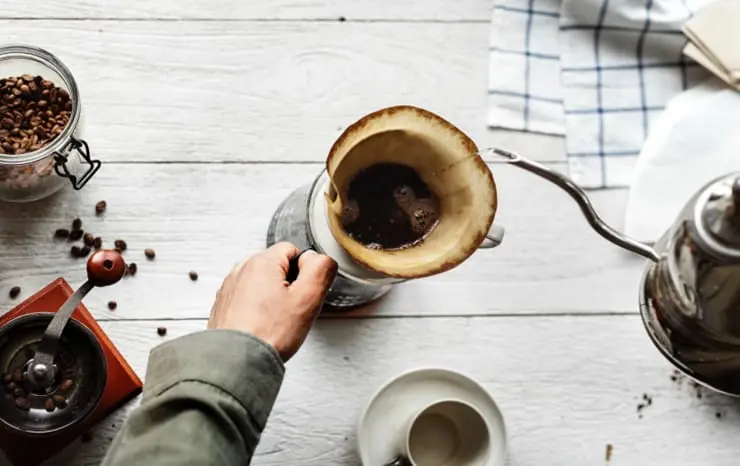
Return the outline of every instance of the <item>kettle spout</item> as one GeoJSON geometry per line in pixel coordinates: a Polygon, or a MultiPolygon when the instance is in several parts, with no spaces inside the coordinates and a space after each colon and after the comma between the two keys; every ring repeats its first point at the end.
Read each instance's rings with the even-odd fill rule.
{"type": "Polygon", "coordinates": [[[481,151],[482,155],[494,158],[498,162],[508,163],[517,166],[548,180],[565,191],[575,200],[589,224],[601,236],[617,246],[655,262],[660,261],[660,256],[654,248],[627,236],[615,230],[602,220],[593,207],[586,193],[569,178],[538,163],[524,158],[516,153],[497,148],[488,148],[481,151]]]}

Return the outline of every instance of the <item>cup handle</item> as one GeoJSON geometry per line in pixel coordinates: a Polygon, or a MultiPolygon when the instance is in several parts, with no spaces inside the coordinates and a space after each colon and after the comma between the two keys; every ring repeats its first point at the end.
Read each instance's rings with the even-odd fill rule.
{"type": "Polygon", "coordinates": [[[496,247],[500,245],[503,241],[505,231],[504,227],[496,224],[491,226],[485,238],[478,247],[480,249],[491,249],[496,247]]]}

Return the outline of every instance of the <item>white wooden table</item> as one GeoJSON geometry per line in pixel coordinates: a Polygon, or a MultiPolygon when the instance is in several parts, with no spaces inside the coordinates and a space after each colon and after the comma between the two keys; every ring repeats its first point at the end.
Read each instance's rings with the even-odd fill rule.
{"type": "MultiPolygon", "coordinates": [[[[96,291],[86,303],[140,376],[144,377],[149,349],[163,341],[154,329],[166,325],[169,339],[204,328],[214,292],[235,261],[263,248],[266,228],[275,207],[291,190],[317,176],[328,148],[344,127],[363,114],[387,105],[409,103],[436,111],[466,130],[481,146],[495,142],[564,170],[563,145],[560,139],[485,129],[487,48],[491,0],[255,1],[228,0],[27,2],[0,0],[2,41],[32,43],[49,49],[69,65],[80,84],[86,120],[85,137],[105,167],[81,193],[69,190],[35,206],[0,206],[0,313],[12,308],[7,289],[19,283],[25,296],[61,275],[77,286],[83,279],[83,263],[68,258],[66,246],[51,241],[51,233],[79,215],[98,236],[128,240],[128,259],[140,262],[138,275],[113,288],[96,291]],[[103,220],[93,217],[94,202],[106,199],[110,207],[103,220]],[[143,259],[143,248],[154,248],[159,256],[152,264],[143,259]],[[187,279],[191,268],[201,273],[198,283],[187,279]],[[112,298],[120,304],[114,313],[105,306],[112,298]]],[[[740,408],[728,399],[706,393],[699,399],[690,384],[671,381],[672,370],[647,339],[637,312],[637,290],[643,262],[616,249],[592,232],[566,194],[530,174],[499,165],[492,167],[500,190],[500,220],[508,234],[501,248],[479,252],[453,272],[399,286],[385,300],[350,314],[320,319],[301,353],[289,363],[286,380],[253,465],[356,465],[355,428],[361,407],[383,382],[403,371],[425,365],[459,369],[481,382],[500,403],[510,430],[511,465],[603,465],[607,443],[614,446],[610,465],[737,465],[740,408]],[[637,406],[644,393],[654,400],[638,417],[637,406]]],[[[50,464],[97,465],[134,403],[97,427],[92,443],[74,445],[50,464]]],[[[620,225],[626,190],[593,192],[593,201],[604,217],[620,225]]]]}

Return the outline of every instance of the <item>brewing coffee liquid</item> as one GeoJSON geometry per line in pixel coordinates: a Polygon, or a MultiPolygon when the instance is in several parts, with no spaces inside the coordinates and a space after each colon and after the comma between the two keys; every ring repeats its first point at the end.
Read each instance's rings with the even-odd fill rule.
{"type": "Polygon", "coordinates": [[[414,246],[422,242],[438,223],[440,209],[438,199],[415,170],[405,165],[396,163],[380,163],[359,171],[350,182],[347,194],[347,199],[341,219],[343,228],[353,238],[371,249],[397,250],[414,246]]]}

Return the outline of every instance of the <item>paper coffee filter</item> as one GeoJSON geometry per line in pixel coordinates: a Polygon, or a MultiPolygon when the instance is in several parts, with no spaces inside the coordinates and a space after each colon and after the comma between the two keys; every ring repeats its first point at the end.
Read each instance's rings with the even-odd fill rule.
{"type": "Polygon", "coordinates": [[[327,171],[331,184],[326,196],[329,226],[335,239],[355,261],[368,268],[391,277],[404,278],[418,278],[446,271],[458,265],[473,253],[484,239],[492,224],[497,205],[496,189],[492,174],[478,153],[478,148],[470,138],[457,128],[439,116],[423,109],[409,106],[396,106],[382,109],[365,116],[345,130],[332,147],[327,160],[327,171]],[[383,250],[369,249],[346,233],[340,223],[350,182],[359,171],[379,163],[399,163],[413,168],[436,195],[440,204],[439,223],[420,244],[401,250],[383,250]]]}

